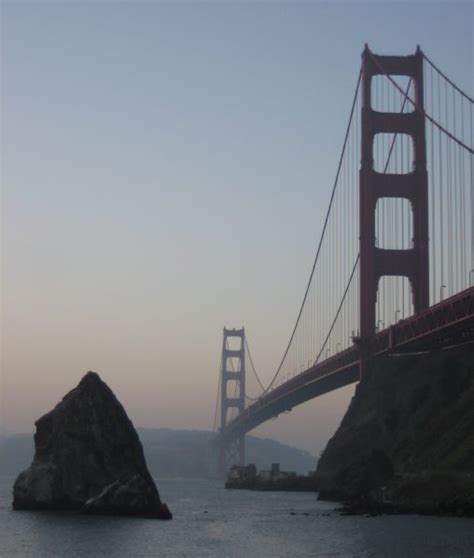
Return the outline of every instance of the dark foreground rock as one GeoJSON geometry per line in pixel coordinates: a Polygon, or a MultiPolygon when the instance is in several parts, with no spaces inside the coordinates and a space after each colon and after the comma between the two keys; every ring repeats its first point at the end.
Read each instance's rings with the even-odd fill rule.
{"type": "Polygon", "coordinates": [[[35,453],[32,465],[18,476],[14,485],[13,509],[44,510],[71,510],[92,514],[128,515],[165,519],[171,519],[171,514],[167,506],[161,502],[157,488],[147,468],[140,439],[124,409],[108,386],[93,372],[88,372],[76,388],[69,392],[55,408],[36,422],[35,453]]]}
{"type": "Polygon", "coordinates": [[[462,347],[422,356],[387,357],[374,363],[356,389],[356,393],[338,430],[328,444],[319,461],[316,476],[316,485],[322,499],[344,501],[346,513],[421,513],[425,514],[474,515],[474,344],[462,347]]]}

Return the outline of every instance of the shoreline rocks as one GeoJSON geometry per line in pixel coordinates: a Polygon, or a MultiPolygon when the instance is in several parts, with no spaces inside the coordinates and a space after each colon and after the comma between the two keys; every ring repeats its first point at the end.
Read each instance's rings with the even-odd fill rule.
{"type": "Polygon", "coordinates": [[[167,506],[161,502],[157,488],[147,468],[142,446],[137,433],[121,404],[110,389],[95,372],[88,372],[82,379],[77,387],[68,393],[54,409],[36,421],[35,453],[32,465],[17,477],[13,490],[13,509],[18,510],[44,510],[75,511],[88,514],[127,515],[171,520],[172,515],[167,506]]]}

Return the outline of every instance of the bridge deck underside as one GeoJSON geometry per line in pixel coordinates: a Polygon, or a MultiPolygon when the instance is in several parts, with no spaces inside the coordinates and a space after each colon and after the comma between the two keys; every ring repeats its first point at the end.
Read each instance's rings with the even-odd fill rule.
{"type": "Polygon", "coordinates": [[[235,422],[235,424],[228,424],[229,427],[225,434],[225,438],[234,438],[235,436],[242,435],[271,418],[275,417],[284,412],[289,411],[294,407],[302,403],[340,388],[359,381],[359,363],[357,362],[335,373],[330,374],[306,383],[291,390],[285,390],[284,394],[277,398],[272,398],[269,402],[259,404],[257,403],[252,406],[252,412],[247,415],[244,421],[235,422]]]}

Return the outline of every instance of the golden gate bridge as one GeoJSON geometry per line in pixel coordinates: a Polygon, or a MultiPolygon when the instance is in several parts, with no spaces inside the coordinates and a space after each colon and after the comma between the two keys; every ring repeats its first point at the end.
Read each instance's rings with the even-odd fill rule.
{"type": "Polygon", "coordinates": [[[219,385],[214,420],[216,431],[220,413],[220,423],[214,442],[220,450],[220,466],[223,470],[230,462],[244,463],[244,434],[267,420],[310,399],[360,380],[369,361],[384,354],[433,350],[474,340],[474,231],[473,98],[460,89],[418,46],[415,54],[408,56],[377,56],[365,45],[329,204],[311,272],[295,322],[280,362],[269,383],[265,386],[255,368],[244,330],[224,329],[219,385]],[[249,366],[262,392],[251,396],[246,393],[246,370],[249,366]]]}

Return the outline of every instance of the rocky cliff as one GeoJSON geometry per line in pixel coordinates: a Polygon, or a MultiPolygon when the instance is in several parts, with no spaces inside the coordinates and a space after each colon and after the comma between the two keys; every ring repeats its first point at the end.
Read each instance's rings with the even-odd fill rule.
{"type": "Polygon", "coordinates": [[[171,515],[166,505],[161,503],[158,491],[147,468],[140,439],[124,409],[108,386],[93,372],[88,372],[76,388],[69,392],[55,408],[36,422],[35,453],[32,465],[19,475],[15,483],[13,507],[19,509],[77,510],[85,513],[131,515],[169,519],[171,515]]]}
{"type": "Polygon", "coordinates": [[[317,471],[317,484],[321,497],[345,501],[353,511],[384,511],[457,514],[474,515],[474,343],[461,347],[427,355],[393,356],[374,362],[358,386],[349,408],[337,432],[329,442],[319,461],[317,471]]]}

